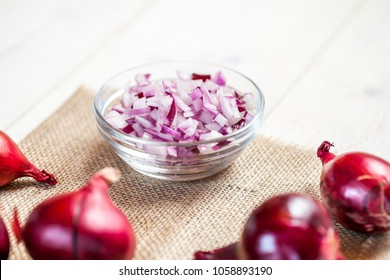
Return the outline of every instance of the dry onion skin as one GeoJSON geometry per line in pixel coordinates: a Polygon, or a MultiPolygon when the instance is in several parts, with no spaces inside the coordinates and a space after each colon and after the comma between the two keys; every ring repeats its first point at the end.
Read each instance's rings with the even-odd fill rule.
{"type": "Polygon", "coordinates": [[[334,145],[328,141],[324,141],[317,150],[317,155],[321,159],[323,166],[320,181],[321,191],[323,202],[328,212],[341,224],[348,229],[364,233],[378,233],[390,230],[390,163],[379,157],[374,155],[362,152],[349,152],[337,156],[330,152],[330,148],[334,145]]]}
{"type": "Polygon", "coordinates": [[[272,197],[253,210],[244,227],[239,241],[228,246],[210,251],[197,251],[194,255],[194,260],[236,260],[240,259],[263,260],[326,260],[345,259],[340,250],[339,237],[334,228],[331,220],[328,214],[320,202],[309,195],[297,193],[288,193],[272,197]]]}
{"type": "Polygon", "coordinates": [[[9,256],[10,244],[8,232],[4,222],[2,218],[0,216],[0,260],[6,260],[8,257],[9,256]]]}
{"type": "Polygon", "coordinates": [[[14,180],[21,177],[32,177],[38,182],[46,183],[50,185],[56,185],[57,181],[53,174],[51,174],[43,170],[40,171],[35,165],[31,163],[21,151],[15,142],[4,132],[0,130],[0,187],[8,184],[14,180]]]}
{"type": "Polygon", "coordinates": [[[13,223],[13,230],[19,242],[23,241],[27,250],[33,259],[52,259],[63,260],[76,259],[83,260],[94,259],[98,260],[109,259],[131,259],[134,255],[136,243],[136,238],[131,224],[123,213],[111,201],[108,194],[109,184],[117,181],[120,177],[119,170],[107,167],[94,174],[86,185],[78,190],[58,195],[50,198],[37,205],[29,215],[24,226],[20,224],[17,211],[15,208],[13,223]]]}

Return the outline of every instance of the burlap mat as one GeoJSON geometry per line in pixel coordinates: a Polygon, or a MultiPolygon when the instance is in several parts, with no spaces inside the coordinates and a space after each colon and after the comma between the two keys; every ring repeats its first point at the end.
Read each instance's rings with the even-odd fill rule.
{"type": "MultiPolygon", "coordinates": [[[[134,171],[120,160],[97,132],[93,111],[93,94],[85,88],[80,88],[68,102],[19,144],[26,156],[39,167],[55,173],[60,183],[54,187],[39,184],[28,178],[20,179],[0,189],[1,206],[0,210],[8,228],[14,206],[18,207],[23,223],[34,207],[43,200],[56,194],[74,190],[84,185],[93,173],[106,166],[112,166],[121,170],[123,175],[122,179],[111,187],[110,195],[115,204],[126,214],[133,225],[138,241],[135,259],[191,259],[195,250],[208,250],[226,245],[239,239],[241,230],[250,212],[258,205],[266,199],[277,194],[289,192],[303,192],[319,198],[319,180],[321,164],[315,152],[281,144],[269,139],[258,137],[235,163],[225,171],[212,177],[194,182],[182,183],[167,182],[149,178],[134,171]]],[[[336,226],[341,235],[343,253],[350,259],[382,259],[390,257],[390,234],[372,236],[355,233],[336,226]]],[[[30,259],[22,243],[17,245],[14,237],[11,233],[12,248],[9,259],[30,259]]]]}

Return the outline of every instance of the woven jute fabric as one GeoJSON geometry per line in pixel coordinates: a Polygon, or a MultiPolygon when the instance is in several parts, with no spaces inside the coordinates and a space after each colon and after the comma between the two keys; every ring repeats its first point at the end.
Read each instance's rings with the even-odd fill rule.
{"type": "MultiPolygon", "coordinates": [[[[137,243],[135,259],[191,259],[194,252],[198,250],[209,250],[227,245],[238,240],[243,226],[252,210],[273,195],[291,192],[307,193],[319,199],[319,180],[321,169],[321,164],[314,151],[282,144],[274,140],[258,136],[234,164],[224,171],[212,177],[192,182],[169,182],[147,177],[134,171],[123,162],[97,132],[93,109],[93,95],[87,88],[80,88],[71,99],[20,143],[20,148],[31,161],[40,168],[55,174],[60,184],[53,187],[37,183],[32,178],[21,178],[0,189],[0,211],[9,229],[14,206],[18,208],[22,224],[26,221],[28,215],[36,205],[44,200],[57,194],[76,190],[85,184],[93,173],[104,167],[111,166],[119,169],[123,175],[120,181],[110,187],[110,198],[125,214],[133,225],[137,239],[137,243]]],[[[346,230],[336,223],[336,229],[340,234],[343,254],[349,259],[379,259],[390,258],[390,234],[366,235],[346,230]]],[[[15,236],[11,234],[11,246],[10,259],[30,259],[22,243],[16,244],[15,236]]]]}

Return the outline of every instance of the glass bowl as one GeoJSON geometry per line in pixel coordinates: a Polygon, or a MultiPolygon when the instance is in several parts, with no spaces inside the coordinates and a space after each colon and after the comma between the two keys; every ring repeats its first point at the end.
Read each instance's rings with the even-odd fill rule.
{"type": "Polygon", "coordinates": [[[175,181],[189,181],[204,178],[215,174],[225,169],[233,163],[252,140],[262,123],[265,101],[259,87],[250,79],[234,70],[214,64],[193,62],[162,62],[140,66],[121,72],[107,81],[98,92],[94,101],[94,109],[98,130],[103,137],[113,148],[116,153],[133,169],[145,175],[160,179],[175,181]],[[102,117],[115,105],[119,103],[123,90],[129,86],[137,74],[152,73],[152,80],[172,79],[177,77],[176,70],[191,73],[214,74],[218,71],[222,71],[228,85],[242,92],[249,92],[253,94],[253,104],[255,108],[255,114],[252,120],[245,126],[225,136],[206,141],[180,143],[174,142],[163,142],[135,137],[114,128],[102,117]],[[179,151],[189,150],[199,145],[205,145],[218,142],[220,148],[209,153],[189,155],[185,153],[178,153],[178,157],[168,157],[151,153],[154,148],[158,149],[162,147],[175,147],[179,151]],[[148,146],[147,152],[142,148],[148,146]]]}

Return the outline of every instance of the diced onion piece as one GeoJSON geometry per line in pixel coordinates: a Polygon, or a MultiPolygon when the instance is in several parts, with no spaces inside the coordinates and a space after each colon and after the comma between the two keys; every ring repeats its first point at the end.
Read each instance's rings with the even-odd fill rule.
{"type": "Polygon", "coordinates": [[[226,118],[220,113],[216,115],[214,119],[220,126],[225,126],[227,123],[227,118],[226,118]]]}
{"type": "Polygon", "coordinates": [[[167,126],[163,125],[162,126],[162,131],[165,133],[169,134],[173,137],[177,139],[180,139],[181,137],[181,133],[167,126]]]}
{"type": "Polygon", "coordinates": [[[121,114],[123,114],[125,110],[125,109],[122,105],[118,104],[117,104],[113,106],[112,110],[116,111],[121,114]]]}
{"type": "Polygon", "coordinates": [[[215,75],[213,79],[213,80],[217,85],[221,86],[225,86],[226,82],[225,77],[223,76],[221,71],[218,71],[215,75]]]}
{"type": "Polygon", "coordinates": [[[191,105],[193,101],[189,94],[187,93],[183,93],[185,94],[180,94],[180,99],[187,105],[191,105]]]}
{"type": "Polygon", "coordinates": [[[126,92],[124,92],[122,96],[121,102],[123,107],[127,108],[132,106],[133,103],[137,98],[134,93],[126,92]]]}
{"type": "Polygon", "coordinates": [[[203,108],[203,102],[200,98],[195,100],[194,100],[191,105],[192,106],[190,106],[195,113],[196,113],[202,110],[203,108]]]}
{"type": "Polygon", "coordinates": [[[190,97],[191,95],[192,100],[196,100],[201,98],[202,96],[203,98],[203,93],[199,87],[197,87],[190,92],[190,97]]]}
{"type": "Polygon", "coordinates": [[[173,137],[169,134],[167,134],[155,131],[149,128],[147,128],[143,130],[156,138],[164,141],[173,141],[173,137]]]}
{"type": "Polygon", "coordinates": [[[222,113],[223,114],[225,118],[227,118],[230,125],[234,124],[232,122],[232,121],[234,117],[233,114],[233,112],[230,105],[229,99],[223,96],[224,95],[219,95],[219,99],[222,113]]]}
{"type": "Polygon", "coordinates": [[[191,110],[184,112],[183,115],[186,119],[187,118],[195,116],[195,113],[192,111],[191,110]]]}
{"type": "Polygon", "coordinates": [[[175,157],[177,157],[177,147],[172,146],[168,146],[167,149],[168,156],[169,155],[175,157]]]}
{"type": "Polygon", "coordinates": [[[135,118],[138,123],[142,125],[142,127],[146,128],[150,128],[154,127],[153,123],[143,117],[139,116],[135,116],[135,118]]]}
{"type": "Polygon", "coordinates": [[[193,73],[192,76],[192,80],[202,80],[204,83],[206,80],[210,80],[211,79],[211,75],[207,74],[203,74],[193,73]]]}
{"type": "Polygon", "coordinates": [[[146,102],[146,98],[144,97],[137,99],[133,102],[133,109],[142,109],[147,108],[146,102]]]}
{"type": "Polygon", "coordinates": [[[151,111],[152,110],[148,107],[146,108],[132,109],[128,112],[125,112],[127,113],[123,115],[125,115],[131,118],[131,117],[140,116],[144,116],[148,115],[151,111]]]}
{"type": "Polygon", "coordinates": [[[167,148],[161,145],[162,146],[147,145],[143,145],[143,148],[141,148],[151,154],[160,156],[165,157],[168,155],[167,148]]]}
{"type": "Polygon", "coordinates": [[[129,124],[121,130],[123,130],[123,132],[124,132],[128,134],[129,134],[134,131],[134,130],[131,124],[129,124]]]}
{"type": "Polygon", "coordinates": [[[158,118],[158,111],[157,109],[153,109],[150,113],[150,117],[155,121],[157,122],[158,118]]]}
{"type": "Polygon", "coordinates": [[[227,135],[232,133],[233,132],[233,128],[230,126],[224,126],[226,127],[222,127],[219,132],[223,135],[227,135]]]}
{"type": "MultiPolygon", "coordinates": [[[[127,134],[149,140],[183,143],[211,140],[230,134],[248,124],[256,113],[256,108],[253,102],[253,95],[249,93],[241,93],[226,85],[226,79],[219,70],[214,76],[208,74],[188,73],[177,71],[178,79],[150,81],[151,74],[140,74],[135,77],[136,84],[131,84],[122,91],[121,103],[114,105],[112,109],[105,117],[108,123],[115,128],[120,130],[127,134]]],[[[139,148],[156,155],[178,157],[185,157],[200,153],[207,153],[215,151],[226,145],[224,141],[219,143],[200,144],[194,147],[158,146],[136,144],[139,148]]]]}
{"type": "Polygon", "coordinates": [[[211,123],[214,118],[214,116],[207,110],[202,110],[198,118],[199,120],[205,124],[211,123]]]}
{"type": "Polygon", "coordinates": [[[178,125],[178,127],[185,135],[185,136],[189,137],[194,135],[197,129],[199,123],[198,121],[191,118],[188,118],[186,121],[182,122],[178,125]]]}
{"type": "Polygon", "coordinates": [[[212,131],[208,132],[210,133],[206,133],[200,136],[200,140],[203,141],[205,141],[214,139],[224,136],[218,132],[212,131]]]}
{"type": "Polygon", "coordinates": [[[115,128],[118,129],[122,129],[128,125],[128,124],[124,118],[121,114],[114,110],[112,110],[105,117],[107,122],[115,128]]]}
{"type": "Polygon", "coordinates": [[[132,125],[132,126],[138,137],[143,137],[144,131],[144,130],[141,124],[137,122],[132,125]]]}
{"type": "Polygon", "coordinates": [[[205,127],[209,129],[211,131],[217,131],[217,132],[223,127],[219,124],[214,122],[212,123],[206,124],[205,127]]]}
{"type": "Polygon", "coordinates": [[[156,96],[159,92],[159,90],[158,85],[152,84],[150,84],[143,87],[142,86],[142,90],[144,97],[151,97],[156,96]]]}
{"type": "Polygon", "coordinates": [[[254,98],[252,93],[247,93],[243,96],[242,101],[244,102],[246,110],[249,112],[253,115],[255,115],[256,110],[255,103],[254,105],[253,100],[254,98]]]}
{"type": "Polygon", "coordinates": [[[149,85],[150,81],[149,83],[149,79],[151,75],[152,74],[139,74],[137,75],[136,75],[135,79],[138,86],[144,86],[149,85]]]}
{"type": "Polygon", "coordinates": [[[117,129],[121,129],[127,126],[127,125],[126,121],[122,118],[106,118],[107,122],[115,128],[117,129]]]}
{"type": "MultiPolygon", "coordinates": [[[[233,89],[229,87],[225,86],[224,86],[222,87],[221,88],[221,89],[226,97],[232,97],[232,98],[236,97],[236,91],[233,89]]],[[[240,99],[235,99],[238,100],[240,99]]]]}
{"type": "Polygon", "coordinates": [[[179,70],[176,71],[176,72],[179,79],[184,80],[191,80],[192,76],[192,74],[190,73],[179,70]]]}
{"type": "Polygon", "coordinates": [[[208,80],[204,83],[206,88],[211,92],[215,92],[220,88],[218,84],[217,85],[214,81],[210,80],[208,80]]]}
{"type": "Polygon", "coordinates": [[[179,94],[187,94],[193,90],[198,87],[202,84],[202,81],[200,80],[188,80],[182,81],[184,80],[178,80],[177,83],[177,90],[179,94]]]}
{"type": "Polygon", "coordinates": [[[248,123],[253,119],[252,113],[251,115],[248,111],[247,114],[245,116],[245,122],[248,123]]]}
{"type": "Polygon", "coordinates": [[[180,108],[183,112],[190,111],[191,109],[180,97],[176,95],[174,98],[176,104],[178,108],[180,108]]]}
{"type": "MultiPolygon", "coordinates": [[[[203,141],[215,139],[224,136],[218,132],[214,131],[209,131],[211,132],[203,134],[200,136],[200,140],[203,141]]],[[[203,144],[198,146],[199,151],[202,153],[208,153],[213,151],[212,148],[218,144],[216,141],[215,143],[203,144]]]]}
{"type": "Polygon", "coordinates": [[[157,97],[153,97],[155,96],[146,98],[146,105],[150,107],[154,107],[158,108],[160,103],[159,100],[159,98],[157,97]]]}

